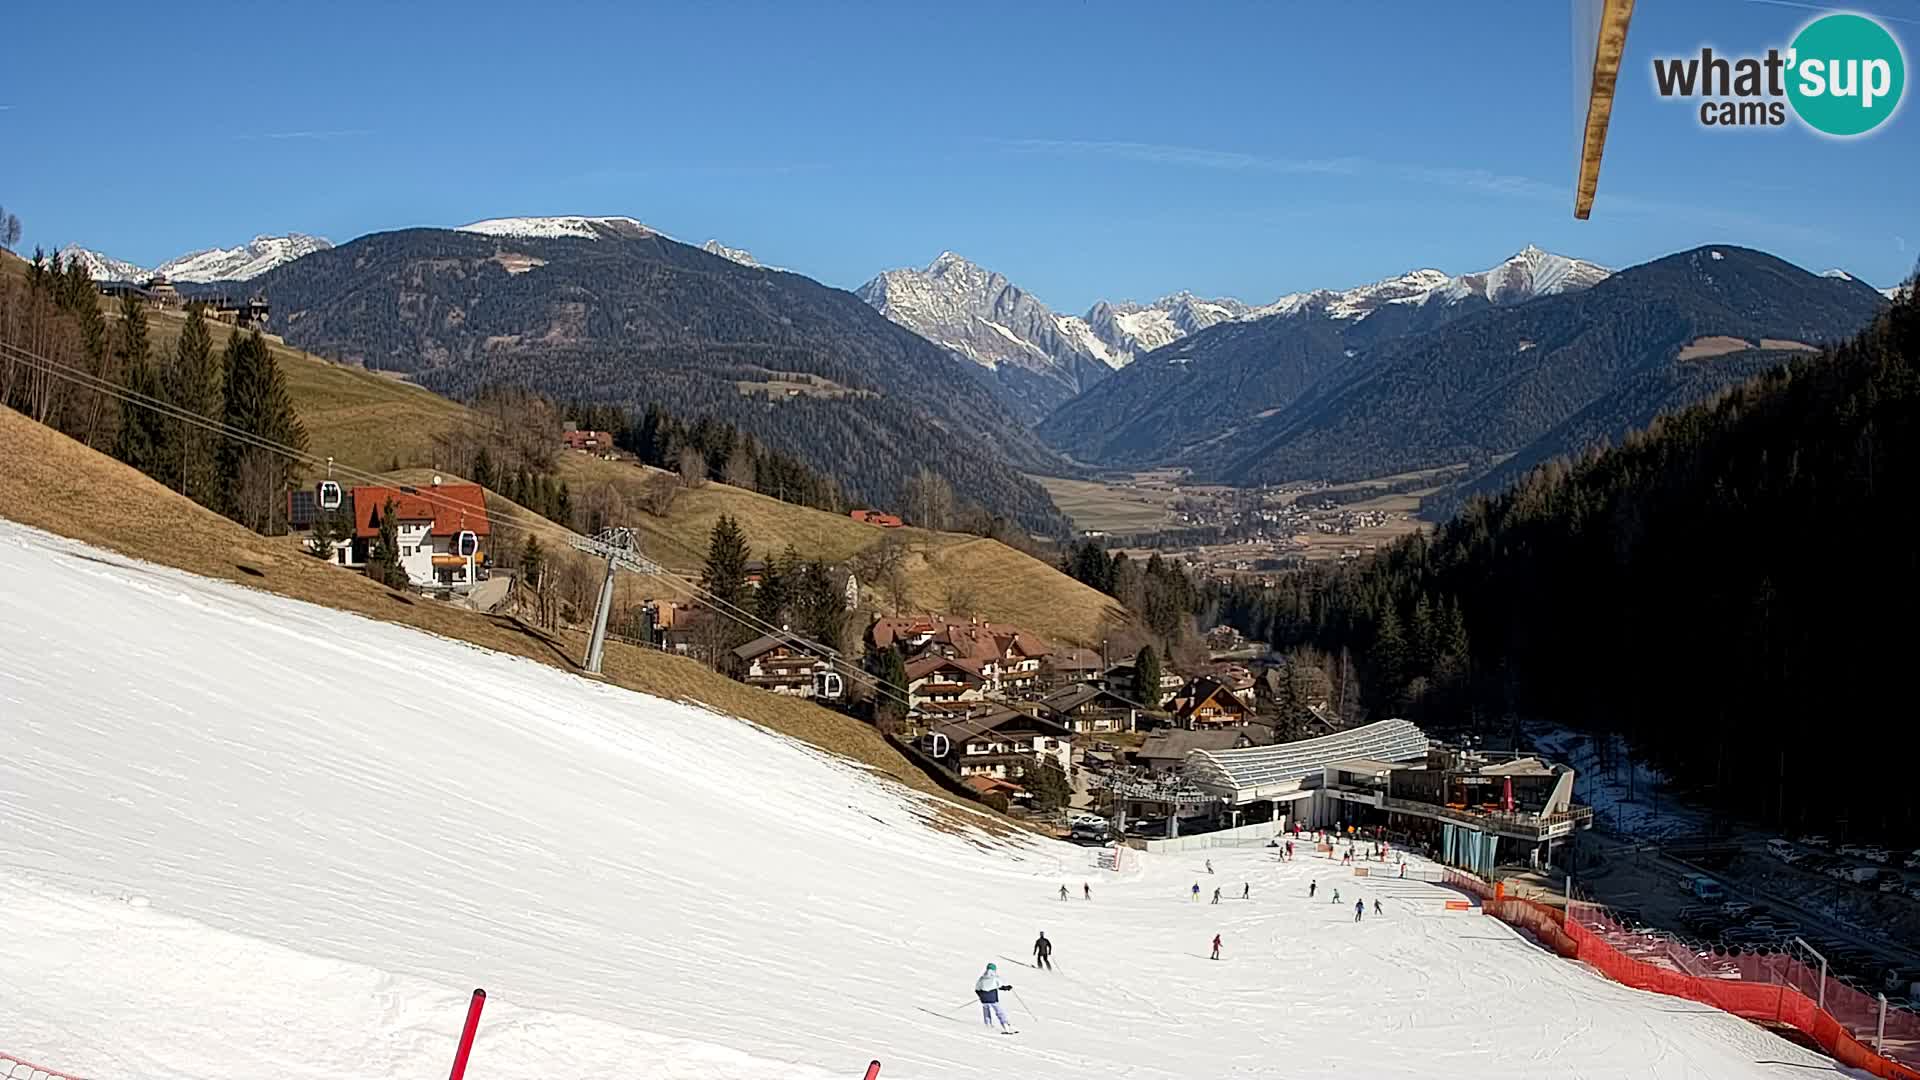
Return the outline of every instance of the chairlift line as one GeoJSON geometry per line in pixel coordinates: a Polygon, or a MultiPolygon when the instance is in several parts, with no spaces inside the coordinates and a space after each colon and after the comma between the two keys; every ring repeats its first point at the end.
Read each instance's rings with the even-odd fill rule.
{"type": "MultiPolygon", "coordinates": [[[[7,343],[0,343],[0,349],[15,355],[16,359],[45,373],[167,417],[189,423],[226,438],[311,466],[337,467],[343,475],[381,486],[391,482],[379,475],[345,466],[334,466],[331,458],[325,459],[131,389],[113,381],[7,343]]],[[[688,597],[706,601],[718,613],[747,628],[758,630],[811,656],[803,640],[712,594],[685,578],[648,561],[645,572],[661,578],[688,597]]],[[[529,531],[548,530],[561,535],[570,546],[586,538],[559,523],[493,509],[479,512],[484,519],[529,531]]],[[[866,686],[877,694],[909,708],[912,703],[889,686],[835,656],[819,657],[844,670],[845,676],[866,686]]],[[[423,491],[419,497],[448,509],[472,512],[472,506],[423,491]]]]}

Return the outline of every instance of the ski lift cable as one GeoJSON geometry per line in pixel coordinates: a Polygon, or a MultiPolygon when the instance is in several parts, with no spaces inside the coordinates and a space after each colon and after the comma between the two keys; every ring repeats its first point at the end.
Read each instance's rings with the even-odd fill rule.
{"type": "MultiPolygon", "coordinates": [[[[102,377],[1,342],[0,351],[11,352],[30,366],[133,405],[199,426],[218,435],[313,466],[322,463],[319,457],[144,394],[102,377]]],[[[719,613],[747,628],[763,632],[809,655],[819,655],[801,638],[766,622],[678,575],[659,567],[658,576],[678,585],[683,594],[732,611],[719,613]]],[[[579,537],[573,530],[544,518],[534,518],[495,509],[479,513],[490,522],[557,534],[569,542],[579,537]]],[[[910,702],[887,685],[832,655],[818,657],[844,670],[847,677],[910,709],[910,702]]],[[[385,477],[344,466],[336,466],[343,474],[386,487],[390,482],[385,477]]],[[[421,491],[419,497],[446,508],[468,512],[471,506],[421,491]]]]}
{"type": "MultiPolygon", "coordinates": [[[[15,359],[45,373],[170,418],[181,420],[232,440],[315,467],[329,460],[136,391],[106,378],[6,343],[0,343],[0,352],[11,353],[15,359]]],[[[891,687],[835,656],[821,656],[797,635],[769,623],[662,566],[655,573],[689,597],[705,600],[724,616],[749,629],[756,630],[843,669],[847,677],[900,704],[910,707],[910,702],[891,687]]],[[[496,509],[477,511],[491,523],[556,534],[569,541],[581,535],[551,520],[496,509]]],[[[380,475],[337,464],[340,473],[381,487],[392,483],[380,475]]],[[[418,497],[449,509],[473,512],[472,506],[422,491],[418,497]]]]}

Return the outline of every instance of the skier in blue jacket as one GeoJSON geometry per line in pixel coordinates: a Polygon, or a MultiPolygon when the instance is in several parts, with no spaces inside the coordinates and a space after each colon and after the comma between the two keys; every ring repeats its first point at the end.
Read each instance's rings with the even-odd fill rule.
{"type": "Polygon", "coordinates": [[[990,1028],[997,1018],[1003,1032],[1011,1032],[1010,1024],[999,1002],[999,991],[1013,989],[1010,985],[1001,984],[996,964],[989,963],[975,986],[975,993],[982,1004],[983,1023],[990,1028]]]}

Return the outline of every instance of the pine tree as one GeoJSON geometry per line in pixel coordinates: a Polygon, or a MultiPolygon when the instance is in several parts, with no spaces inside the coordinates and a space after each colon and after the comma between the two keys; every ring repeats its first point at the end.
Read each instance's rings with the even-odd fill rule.
{"type": "Polygon", "coordinates": [[[1429,602],[1423,592],[1415,602],[1408,630],[1408,674],[1432,673],[1439,645],[1436,627],[1429,602]]]}
{"type": "Polygon", "coordinates": [[[733,618],[732,608],[740,605],[746,587],[744,580],[748,551],[746,539],[734,517],[723,514],[716,523],[710,535],[709,549],[701,580],[702,589],[716,600],[722,617],[733,618]]]}
{"type": "Polygon", "coordinates": [[[366,575],[391,588],[401,588],[408,584],[408,575],[401,564],[394,503],[390,498],[377,513],[377,535],[369,552],[366,575]]]}
{"type": "Polygon", "coordinates": [[[572,500],[569,484],[563,480],[559,485],[553,499],[553,510],[550,516],[556,522],[568,528],[573,528],[572,511],[572,500]]]}
{"type": "Polygon", "coordinates": [[[905,717],[907,711],[908,681],[903,657],[897,647],[889,646],[881,652],[878,665],[878,680],[881,688],[878,692],[874,704],[877,719],[897,723],[905,717]]]}
{"type": "Polygon", "coordinates": [[[142,472],[165,479],[166,463],[161,460],[166,439],[167,421],[146,398],[163,398],[163,391],[158,373],[151,361],[147,317],[144,302],[128,292],[121,297],[118,351],[125,373],[126,385],[134,393],[120,403],[121,418],[114,448],[116,457],[142,472]]]}
{"type": "MultiPolygon", "coordinates": [[[[179,410],[196,417],[215,419],[222,415],[222,375],[200,303],[189,305],[183,329],[176,343],[174,361],[166,370],[164,397],[179,410]]],[[[165,469],[168,484],[200,504],[218,509],[222,492],[218,482],[218,446],[221,441],[203,426],[186,420],[170,420],[171,434],[165,443],[170,459],[165,469]]]]}
{"type": "Polygon", "coordinates": [[[314,520],[311,534],[305,542],[304,549],[310,556],[332,562],[336,543],[350,542],[354,534],[340,511],[323,511],[318,512],[314,520]]]}
{"type": "Polygon", "coordinates": [[[1134,700],[1150,709],[1159,709],[1161,701],[1160,681],[1161,675],[1160,654],[1150,645],[1141,648],[1135,657],[1134,683],[1132,689],[1134,700]]]}
{"type": "Polygon", "coordinates": [[[792,603],[803,633],[815,642],[838,649],[847,616],[844,595],[834,582],[834,576],[823,562],[811,561],[806,564],[797,581],[789,585],[793,599],[792,603]]]}
{"type": "MultiPolygon", "coordinates": [[[[222,416],[227,425],[256,435],[261,440],[303,452],[308,444],[304,428],[294,410],[283,377],[262,335],[256,331],[246,335],[236,334],[230,338],[225,358],[226,374],[222,416]]],[[[274,534],[285,530],[286,493],[292,485],[294,462],[280,452],[229,437],[222,440],[217,469],[223,496],[221,509],[231,518],[258,532],[274,534]]]]}
{"type": "Polygon", "coordinates": [[[760,620],[776,627],[788,624],[792,585],[796,583],[788,577],[785,567],[774,559],[769,551],[764,561],[765,567],[761,584],[754,597],[754,612],[760,620]]]}
{"type": "Polygon", "coordinates": [[[1380,701],[1392,703],[1405,685],[1407,674],[1407,649],[1399,619],[1390,602],[1382,611],[1377,623],[1373,642],[1368,652],[1369,676],[1373,682],[1380,701]]]}

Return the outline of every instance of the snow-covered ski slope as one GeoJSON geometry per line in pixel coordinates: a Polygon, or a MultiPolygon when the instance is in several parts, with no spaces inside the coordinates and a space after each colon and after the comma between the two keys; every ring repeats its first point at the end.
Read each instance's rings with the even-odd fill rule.
{"type": "Polygon", "coordinates": [[[1799,1077],[1822,1060],[1730,1017],[1685,1002],[1629,991],[1526,943],[1493,919],[1443,911],[1440,889],[1343,877],[1324,860],[1277,865],[1263,849],[1208,852],[1220,873],[1207,877],[1199,854],[1147,859],[1131,877],[1096,876],[1088,852],[1068,845],[936,830],[926,800],[847,763],[734,719],[593,683],[520,659],[144,564],[0,521],[0,990],[0,1050],[100,1080],[444,1076],[469,989],[490,991],[469,1076],[753,1080],[857,1077],[872,1056],[892,1078],[1291,1077],[1799,1077]],[[1020,1036],[985,1034],[970,992],[982,965],[994,959],[1020,996],[1007,1002],[1020,1036]],[[1019,966],[1040,929],[1056,942],[1054,973],[1019,966]],[[1251,881],[1252,902],[1191,903],[1193,881],[1235,896],[1251,881]],[[1354,925],[1351,900],[1379,896],[1386,913],[1354,925]],[[1206,959],[1213,934],[1224,935],[1225,960],[1206,959]]]}

